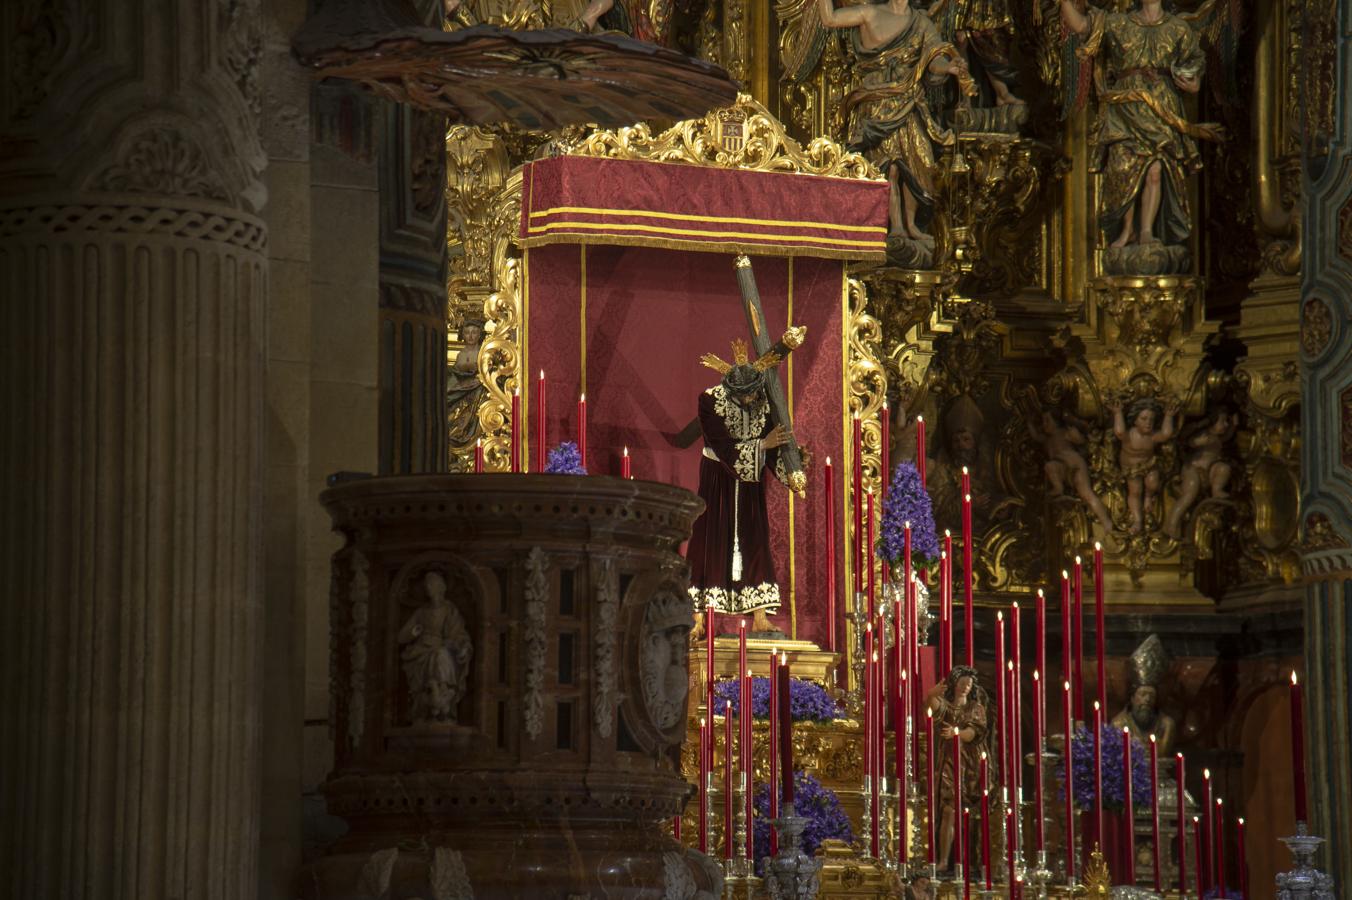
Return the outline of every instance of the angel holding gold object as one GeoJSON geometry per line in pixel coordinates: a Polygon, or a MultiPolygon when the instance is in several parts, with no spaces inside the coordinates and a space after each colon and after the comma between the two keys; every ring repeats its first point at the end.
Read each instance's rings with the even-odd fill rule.
{"type": "Polygon", "coordinates": [[[928,105],[925,89],[953,76],[968,96],[976,91],[962,55],[951,43],[943,41],[931,19],[900,0],[834,9],[832,0],[817,0],[820,22],[827,28],[851,29],[857,85],[842,104],[848,120],[848,149],[862,154],[886,173],[891,187],[889,218],[891,234],[929,242],[925,229],[934,209],[935,144],[949,146],[954,142],[952,132],[939,126],[928,105]]]}
{"type": "Polygon", "coordinates": [[[772,636],[776,633],[767,616],[781,604],[771,551],[766,476],[771,473],[786,486],[791,486],[781,453],[790,436],[782,425],[774,424],[766,389],[766,374],[799,344],[801,331],[793,329],[759,358],[750,362],[747,344],[739,339],[732,342],[734,361],[730,364],[709,353],[700,362],[723,375],[719,384],[700,394],[698,420],[703,441],[698,493],[706,508],[695,523],[686,553],[691,570],[690,593],[696,617],[695,637],[703,633],[703,613],[709,605],[724,615],[753,615],[752,632],[772,636]]]}
{"type": "MultiPolygon", "coordinates": [[[[1206,58],[1201,39],[1213,45],[1235,42],[1239,26],[1239,0],[1209,0],[1193,15],[1185,17],[1164,11],[1161,0],[1142,0],[1139,9],[1121,14],[1091,7],[1084,11],[1076,0],[1061,0],[1060,13],[1077,59],[1095,59],[1094,83],[1100,106],[1090,170],[1103,175],[1098,222],[1114,250],[1134,245],[1185,245],[1193,222],[1188,203],[1187,178],[1202,167],[1196,140],[1224,140],[1224,128],[1215,124],[1189,122],[1182,95],[1199,91],[1206,58]]],[[[1069,72],[1065,79],[1072,106],[1084,101],[1084,89],[1069,72]]]]}

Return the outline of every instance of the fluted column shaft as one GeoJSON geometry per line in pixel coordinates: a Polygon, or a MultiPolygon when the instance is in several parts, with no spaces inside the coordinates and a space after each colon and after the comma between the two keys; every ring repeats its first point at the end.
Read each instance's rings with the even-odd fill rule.
{"type": "Polygon", "coordinates": [[[246,898],[257,893],[261,438],[267,268],[265,228],[254,214],[261,203],[254,72],[257,29],[255,4],[88,0],[6,18],[6,42],[36,48],[0,90],[0,128],[10,152],[0,170],[0,408],[6,412],[0,435],[0,604],[0,895],[30,898],[246,898]]]}

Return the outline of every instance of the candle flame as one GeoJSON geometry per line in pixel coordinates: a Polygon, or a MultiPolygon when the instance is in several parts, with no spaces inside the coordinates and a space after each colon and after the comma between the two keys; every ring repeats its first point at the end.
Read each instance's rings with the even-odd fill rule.
{"type": "Polygon", "coordinates": [[[753,677],[753,674],[751,669],[747,669],[746,673],[746,677],[749,678],[753,677]]]}
{"type": "MultiPolygon", "coordinates": [[[[1062,580],[1064,581],[1069,579],[1069,571],[1062,569],[1062,580]]],[[[1078,563],[1078,557],[1077,560],[1078,563]]]]}
{"type": "Polygon", "coordinates": [[[706,726],[706,718],[702,716],[700,718],[700,727],[703,728],[706,726]]]}
{"type": "Polygon", "coordinates": [[[947,529],[945,529],[945,537],[947,538],[951,538],[951,530],[947,529]]]}
{"type": "Polygon", "coordinates": [[[585,392],[581,392],[580,395],[580,402],[586,403],[586,396],[585,392]]]}
{"type": "Polygon", "coordinates": [[[1082,564],[1082,560],[1080,555],[1076,555],[1074,558],[1075,564],[1078,566],[1082,564]]]}
{"type": "Polygon", "coordinates": [[[964,465],[961,470],[964,475],[968,474],[969,471],[967,466],[964,465]]]}
{"type": "Polygon", "coordinates": [[[1124,735],[1129,735],[1130,731],[1129,727],[1124,726],[1122,730],[1124,735]]]}
{"type": "Polygon", "coordinates": [[[1063,682],[1063,689],[1068,693],[1071,689],[1071,683],[1067,680],[1063,682]]]}
{"type": "Polygon", "coordinates": [[[1011,660],[1007,662],[1007,670],[1011,672],[1013,671],[1014,666],[1012,660],[1011,660]]]}
{"type": "Polygon", "coordinates": [[[980,757],[983,761],[987,759],[987,755],[986,751],[982,750],[980,757]]]}
{"type": "Polygon", "coordinates": [[[1238,824],[1242,827],[1245,823],[1245,821],[1244,817],[1239,817],[1237,821],[1238,821],[1238,824]]]}
{"type": "Polygon", "coordinates": [[[965,502],[969,504],[971,503],[972,498],[970,494],[965,494],[964,497],[965,502]]]}
{"type": "Polygon", "coordinates": [[[829,467],[831,464],[831,457],[827,456],[825,460],[825,465],[829,467]]]}
{"type": "Polygon", "coordinates": [[[1034,681],[1038,681],[1040,677],[1039,672],[1035,667],[1032,673],[1032,677],[1034,681]]]}
{"type": "Polygon", "coordinates": [[[1176,752],[1176,759],[1180,761],[1183,759],[1183,753],[1181,752],[1176,752]]]}
{"type": "Polygon", "coordinates": [[[878,662],[879,657],[878,656],[877,652],[874,652],[872,656],[872,660],[874,663],[878,662]]]}
{"type": "Polygon", "coordinates": [[[1223,806],[1223,799],[1219,797],[1216,800],[1217,807],[1222,806],[1223,806]]]}
{"type": "Polygon", "coordinates": [[[1293,686],[1297,685],[1298,681],[1296,670],[1292,670],[1290,678],[1291,682],[1293,686]]]}
{"type": "Polygon", "coordinates": [[[1093,704],[1093,707],[1096,712],[1100,710],[1100,705],[1099,701],[1095,700],[1093,704]]]}
{"type": "Polygon", "coordinates": [[[482,440],[483,439],[480,438],[476,439],[476,447],[481,449],[482,445],[482,440]]]}
{"type": "Polygon", "coordinates": [[[623,449],[623,455],[626,457],[630,456],[629,455],[629,449],[626,445],[623,449]]]}
{"type": "Polygon", "coordinates": [[[911,530],[911,523],[909,520],[905,521],[904,526],[907,530],[911,530]]]}
{"type": "Polygon", "coordinates": [[[544,380],[545,378],[545,374],[543,369],[540,370],[540,374],[539,376],[540,380],[544,380]]]}
{"type": "Polygon", "coordinates": [[[902,681],[908,681],[908,670],[902,669],[900,676],[902,681]]]}
{"type": "Polygon", "coordinates": [[[1198,825],[1200,820],[1198,816],[1193,816],[1193,821],[1194,825],[1198,825]]]}
{"type": "Polygon", "coordinates": [[[933,710],[927,707],[926,714],[928,719],[933,719],[933,710]]]}
{"type": "Polygon", "coordinates": [[[513,389],[515,390],[513,391],[514,395],[519,397],[520,393],[520,389],[519,386],[513,389]]]}
{"type": "Polygon", "coordinates": [[[745,618],[739,618],[739,629],[745,630],[746,626],[746,622],[745,618]]]}
{"type": "Polygon", "coordinates": [[[1153,732],[1149,735],[1150,743],[1155,744],[1157,740],[1156,736],[1153,732]]]}
{"type": "Polygon", "coordinates": [[[1016,601],[1012,603],[1012,607],[1015,612],[1019,609],[1019,603],[1016,601]]]}
{"type": "Polygon", "coordinates": [[[1095,541],[1095,552],[1101,552],[1102,548],[1101,542],[1095,541]]]}
{"type": "Polygon", "coordinates": [[[916,422],[919,423],[923,423],[924,421],[923,415],[917,415],[916,418],[916,422]]]}
{"type": "Polygon", "coordinates": [[[1038,588],[1036,593],[1037,593],[1038,598],[1043,598],[1045,597],[1043,589],[1038,588]]]}
{"type": "Polygon", "coordinates": [[[1205,780],[1209,780],[1211,776],[1210,777],[1210,772],[1209,768],[1205,768],[1203,774],[1205,780]]]}
{"type": "Polygon", "coordinates": [[[997,622],[1002,624],[1003,620],[1003,611],[997,611],[997,622]]]}

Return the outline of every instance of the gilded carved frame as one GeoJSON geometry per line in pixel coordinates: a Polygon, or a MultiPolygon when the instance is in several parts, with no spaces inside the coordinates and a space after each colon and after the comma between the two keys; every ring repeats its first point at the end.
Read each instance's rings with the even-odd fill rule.
{"type": "MultiPolygon", "coordinates": [[[[477,412],[487,471],[509,468],[509,434],[512,393],[523,385],[522,373],[528,371],[528,287],[522,275],[527,252],[516,244],[523,183],[520,166],[514,167],[495,192],[474,191],[475,182],[491,181],[493,173],[476,160],[486,152],[466,153],[466,146],[486,134],[454,129],[448,134],[450,192],[453,208],[458,204],[463,235],[452,234],[453,260],[449,291],[453,315],[481,314],[486,322],[486,335],[479,356],[479,377],[487,390],[477,412]],[[476,228],[487,228],[488,240],[479,232],[475,248],[466,240],[476,228]]],[[[680,122],[656,135],[647,124],[554,139],[553,152],[582,156],[679,163],[698,166],[819,175],[882,181],[884,176],[861,155],[846,152],[838,142],[820,136],[804,147],[787,135],[781,123],[750,97],[743,94],[733,106],[713,111],[703,117],[680,122]]],[[[881,490],[881,407],[887,391],[887,371],[881,360],[882,330],[863,281],[842,274],[842,350],[846,374],[842,386],[844,443],[849,441],[851,417],[857,413],[863,421],[863,482],[865,490],[881,490]]],[[[841,446],[847,537],[852,523],[852,461],[848,446],[841,446]]],[[[472,462],[473,446],[452,447],[452,469],[466,469],[472,462]]],[[[852,584],[852,563],[846,553],[845,584],[852,584]]],[[[527,417],[528,391],[522,390],[522,416],[527,417]]]]}

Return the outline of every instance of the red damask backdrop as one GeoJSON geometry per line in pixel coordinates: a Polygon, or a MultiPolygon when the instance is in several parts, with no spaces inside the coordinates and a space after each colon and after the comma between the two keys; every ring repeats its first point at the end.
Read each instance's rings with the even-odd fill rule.
{"type": "MultiPolygon", "coordinates": [[[[636,247],[553,245],[530,250],[527,257],[529,385],[543,368],[549,381],[549,446],[576,437],[576,399],[582,390],[583,304],[583,259],[585,254],[585,342],[589,472],[619,475],[622,449],[629,446],[635,476],[697,489],[700,442],[681,450],[672,440],[695,416],[698,393],[718,383],[718,374],[697,362],[705,352],[731,359],[730,339],[749,338],[731,255],[636,247]]],[[[843,451],[842,384],[842,262],[826,259],[753,257],[753,268],[772,335],[784,331],[792,302],[793,324],[808,326],[808,340],[780,370],[781,381],[792,391],[795,434],[814,454],[808,497],[793,500],[793,551],[790,555],[789,492],[771,487],[771,505],[776,571],[785,597],[794,596],[798,637],[824,645],[826,632],[825,533],[822,463],[828,454],[835,461],[838,559],[843,559],[841,460],[843,451]]],[[[789,633],[787,601],[776,621],[789,633]]]]}

